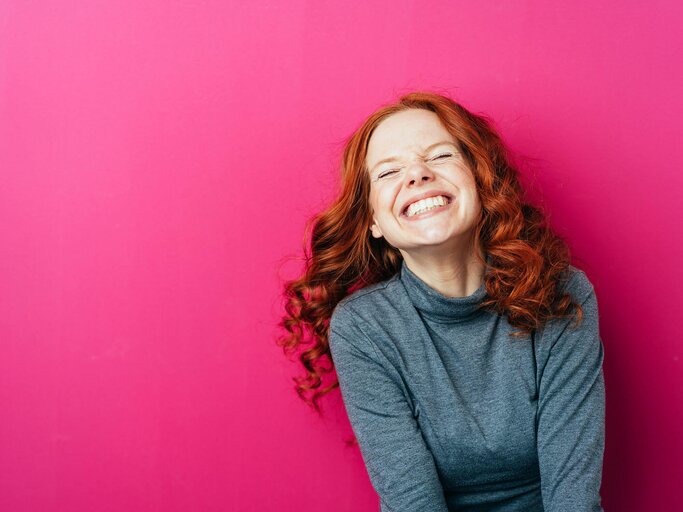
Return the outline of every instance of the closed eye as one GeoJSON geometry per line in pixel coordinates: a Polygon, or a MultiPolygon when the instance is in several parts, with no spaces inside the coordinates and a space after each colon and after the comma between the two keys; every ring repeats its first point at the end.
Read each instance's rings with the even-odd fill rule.
{"type": "Polygon", "coordinates": [[[440,155],[439,155],[433,158],[433,160],[440,159],[445,157],[447,158],[453,156],[451,153],[445,153],[440,155]]]}
{"type": "Polygon", "coordinates": [[[378,177],[378,179],[380,179],[394,173],[398,172],[398,169],[392,169],[380,174],[378,177]]]}

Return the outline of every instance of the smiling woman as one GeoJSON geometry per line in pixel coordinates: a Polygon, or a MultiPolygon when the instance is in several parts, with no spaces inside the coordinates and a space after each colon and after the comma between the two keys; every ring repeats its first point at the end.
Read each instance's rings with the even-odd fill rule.
{"type": "Polygon", "coordinates": [[[329,208],[312,219],[311,250],[304,276],[285,284],[286,314],[280,325],[288,332],[278,341],[288,355],[297,352],[306,375],[294,378],[298,395],[319,412],[319,398],[339,386],[360,450],[383,511],[515,510],[524,511],[599,511],[604,439],[605,394],[596,295],[584,272],[570,264],[568,247],[549,227],[541,210],[524,202],[518,176],[501,141],[485,118],[473,114],[446,96],[417,91],[373,112],[349,139],[343,153],[341,194],[329,208]],[[337,381],[323,388],[321,377],[335,369],[337,381]]]}

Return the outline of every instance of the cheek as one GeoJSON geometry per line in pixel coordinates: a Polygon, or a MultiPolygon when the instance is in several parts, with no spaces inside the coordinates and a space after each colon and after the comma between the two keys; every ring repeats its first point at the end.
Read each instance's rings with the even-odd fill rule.
{"type": "Polygon", "coordinates": [[[376,193],[371,191],[371,192],[368,198],[368,206],[371,213],[372,213],[373,215],[377,208],[377,200],[376,193]]]}
{"type": "Polygon", "coordinates": [[[467,190],[470,195],[478,201],[479,196],[476,184],[474,177],[470,174],[468,174],[466,180],[463,187],[467,190]]]}
{"type": "Polygon", "coordinates": [[[369,201],[369,208],[372,215],[374,216],[382,213],[382,199],[381,195],[376,192],[370,194],[369,201]]]}
{"type": "Polygon", "coordinates": [[[386,209],[388,204],[388,198],[386,193],[376,191],[370,195],[370,205],[373,213],[377,213],[382,214],[386,209]]]}
{"type": "Polygon", "coordinates": [[[473,210],[479,211],[481,208],[481,204],[479,196],[477,191],[475,188],[471,188],[468,192],[471,208],[473,210]]]}
{"type": "Polygon", "coordinates": [[[479,211],[481,208],[481,204],[476,184],[473,179],[468,176],[468,177],[460,182],[460,193],[463,199],[463,206],[466,206],[466,210],[479,211]]]}

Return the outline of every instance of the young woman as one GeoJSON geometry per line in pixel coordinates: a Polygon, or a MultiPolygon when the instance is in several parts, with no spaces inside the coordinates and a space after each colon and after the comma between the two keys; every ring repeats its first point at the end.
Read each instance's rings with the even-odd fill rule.
{"type": "Polygon", "coordinates": [[[585,273],[571,264],[567,245],[550,229],[541,210],[524,202],[518,175],[491,123],[443,95],[416,91],[371,114],[347,142],[343,156],[341,194],[333,204],[313,220],[310,254],[304,276],[287,284],[287,315],[282,323],[289,333],[281,341],[287,352],[309,343],[299,356],[307,375],[296,380],[299,395],[316,408],[318,398],[338,385],[372,483],[379,496],[382,511],[601,511],[600,489],[604,446],[605,393],[596,294],[585,273]],[[322,362],[331,357],[339,381],[321,390],[321,376],[329,370],[322,362]]]}

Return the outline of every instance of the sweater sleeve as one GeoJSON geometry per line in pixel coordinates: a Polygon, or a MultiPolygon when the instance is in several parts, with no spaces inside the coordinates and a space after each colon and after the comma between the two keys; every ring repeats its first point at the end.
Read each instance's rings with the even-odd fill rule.
{"type": "Polygon", "coordinates": [[[381,359],[364,333],[354,325],[339,326],[333,319],[329,336],[329,343],[344,403],[351,425],[356,436],[369,477],[380,499],[380,511],[385,512],[448,512],[443,491],[432,454],[425,442],[402,388],[397,382],[389,369],[390,362],[381,359]]]}
{"type": "Polygon", "coordinates": [[[605,388],[602,366],[604,351],[599,334],[598,309],[595,290],[582,272],[578,278],[582,292],[579,296],[583,310],[583,321],[577,328],[574,317],[560,320],[543,337],[543,343],[550,343],[550,351],[539,381],[539,397],[537,422],[537,442],[543,505],[546,512],[574,511],[579,512],[602,512],[600,493],[604,449],[605,407],[605,388]]]}

